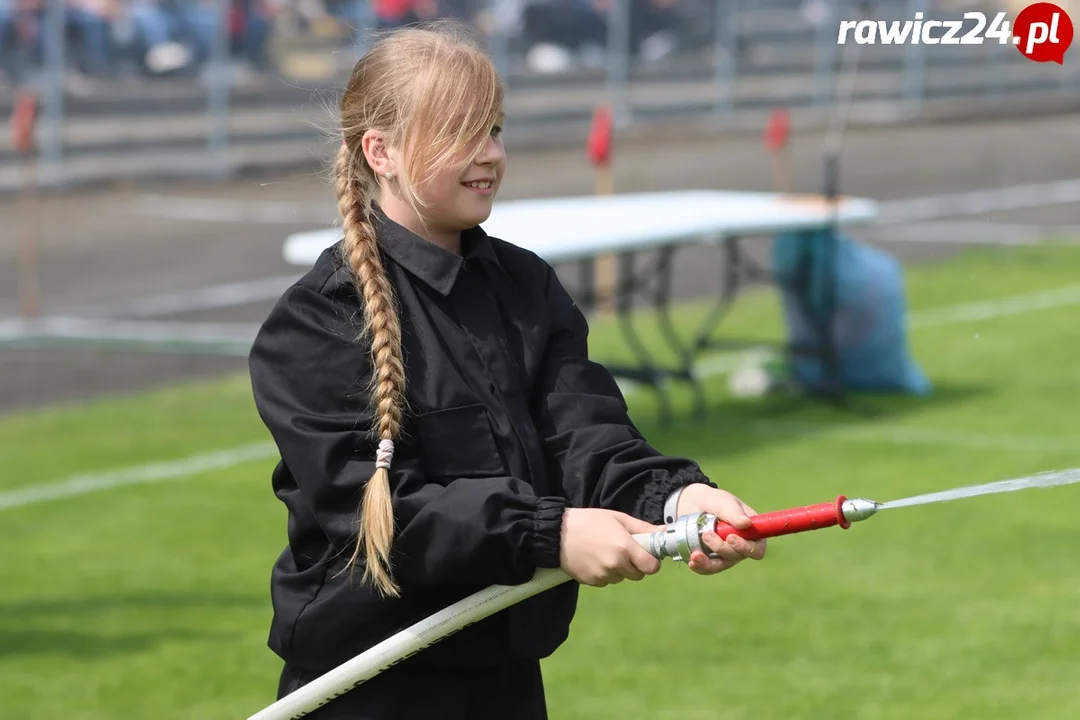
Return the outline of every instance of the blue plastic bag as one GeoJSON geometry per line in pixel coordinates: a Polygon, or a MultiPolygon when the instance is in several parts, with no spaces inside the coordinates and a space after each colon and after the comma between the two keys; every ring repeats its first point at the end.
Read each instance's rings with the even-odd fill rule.
{"type": "MultiPolygon", "coordinates": [[[[789,342],[804,347],[821,348],[812,319],[821,317],[828,266],[827,242],[832,240],[835,265],[834,314],[831,332],[838,363],[838,381],[844,390],[894,392],[924,395],[931,393],[932,384],[910,354],[907,336],[907,312],[902,266],[895,258],[881,250],[855,242],[843,235],[831,235],[828,229],[779,234],[772,244],[773,277],[780,283],[789,342]]],[[[823,390],[825,371],[823,360],[812,355],[794,355],[791,360],[792,379],[811,392],[823,390]]]]}

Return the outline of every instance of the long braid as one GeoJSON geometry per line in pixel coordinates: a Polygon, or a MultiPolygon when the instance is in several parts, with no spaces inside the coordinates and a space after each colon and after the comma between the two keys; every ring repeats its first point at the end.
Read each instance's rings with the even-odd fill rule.
{"type": "Polygon", "coordinates": [[[378,445],[374,473],[362,489],[355,547],[347,568],[352,569],[363,555],[365,560],[364,578],[386,596],[401,595],[391,573],[391,547],[395,532],[389,473],[396,441],[404,423],[406,382],[401,345],[401,329],[391,284],[382,263],[372,216],[372,204],[390,193],[421,218],[425,203],[416,190],[435,174],[458,166],[481,146],[477,140],[489,137],[493,127],[501,123],[503,93],[498,73],[471,29],[458,21],[439,21],[426,28],[403,28],[382,39],[356,63],[341,101],[341,136],[344,141],[335,159],[334,178],[343,231],[342,258],[352,271],[363,306],[363,330],[358,340],[370,343],[372,373],[369,391],[378,445]],[[393,184],[380,182],[373,169],[365,141],[369,132],[379,133],[383,149],[399,153],[393,184]]]}
{"type": "Polygon", "coordinates": [[[392,578],[390,567],[390,552],[394,531],[394,520],[388,470],[392,461],[394,442],[400,431],[405,387],[405,373],[402,359],[400,321],[394,305],[393,290],[382,264],[374,228],[370,219],[370,201],[357,174],[357,166],[348,148],[343,145],[338,154],[335,169],[336,191],[344,233],[343,254],[354,275],[363,300],[364,320],[363,336],[370,339],[373,371],[370,391],[379,441],[376,469],[363,490],[357,541],[349,566],[356,562],[362,551],[366,558],[364,579],[372,581],[384,595],[398,596],[400,591],[392,578]]]}

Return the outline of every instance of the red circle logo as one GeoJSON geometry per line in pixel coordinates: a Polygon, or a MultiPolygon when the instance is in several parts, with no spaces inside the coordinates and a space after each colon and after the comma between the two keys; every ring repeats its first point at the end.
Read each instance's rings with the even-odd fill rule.
{"type": "Polygon", "coordinates": [[[1024,8],[1017,16],[1013,29],[1013,41],[1020,53],[1033,62],[1055,62],[1061,66],[1065,54],[1072,42],[1074,33],[1073,23],[1067,12],[1057,5],[1047,2],[1038,2],[1024,8]]]}

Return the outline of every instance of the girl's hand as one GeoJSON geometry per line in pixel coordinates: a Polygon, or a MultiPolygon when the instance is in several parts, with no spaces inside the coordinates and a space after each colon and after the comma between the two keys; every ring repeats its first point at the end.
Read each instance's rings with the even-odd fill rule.
{"type": "MultiPolygon", "coordinates": [[[[712,513],[720,520],[728,523],[737,529],[745,529],[751,526],[750,516],[758,514],[731,493],[702,484],[694,484],[685,488],[679,498],[677,513],[681,515],[702,512],[712,513]]],[[[729,535],[726,541],[711,531],[702,534],[702,542],[717,554],[719,558],[711,558],[699,550],[692,553],[687,565],[695,572],[704,575],[712,575],[731,568],[746,558],[757,560],[763,559],[766,552],[766,540],[751,541],[733,534],[729,535]]]]}
{"type": "Polygon", "coordinates": [[[574,579],[586,585],[598,587],[618,583],[626,579],[638,581],[661,570],[661,562],[638,544],[631,535],[661,531],[664,527],[652,525],[617,511],[585,508],[568,508],[563,515],[560,549],[560,568],[574,579]]]}

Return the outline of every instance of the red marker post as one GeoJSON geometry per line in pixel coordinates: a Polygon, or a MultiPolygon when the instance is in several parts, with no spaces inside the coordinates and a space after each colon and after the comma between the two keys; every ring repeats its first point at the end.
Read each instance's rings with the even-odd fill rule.
{"type": "MultiPolygon", "coordinates": [[[[606,106],[598,106],[594,112],[593,120],[586,144],[586,154],[595,171],[595,191],[597,195],[614,195],[613,154],[614,122],[611,110],[606,106]]],[[[596,293],[596,307],[599,312],[611,312],[614,307],[614,298],[616,286],[617,260],[611,253],[595,257],[594,278],[596,293]]]]}
{"type": "Polygon", "coordinates": [[[1020,53],[1030,60],[1038,63],[1053,62],[1062,65],[1065,54],[1071,45],[1074,35],[1074,28],[1072,20],[1066,11],[1056,4],[1047,2],[1038,2],[1025,7],[1017,16],[1013,28],[1013,41],[1020,53]]]}

